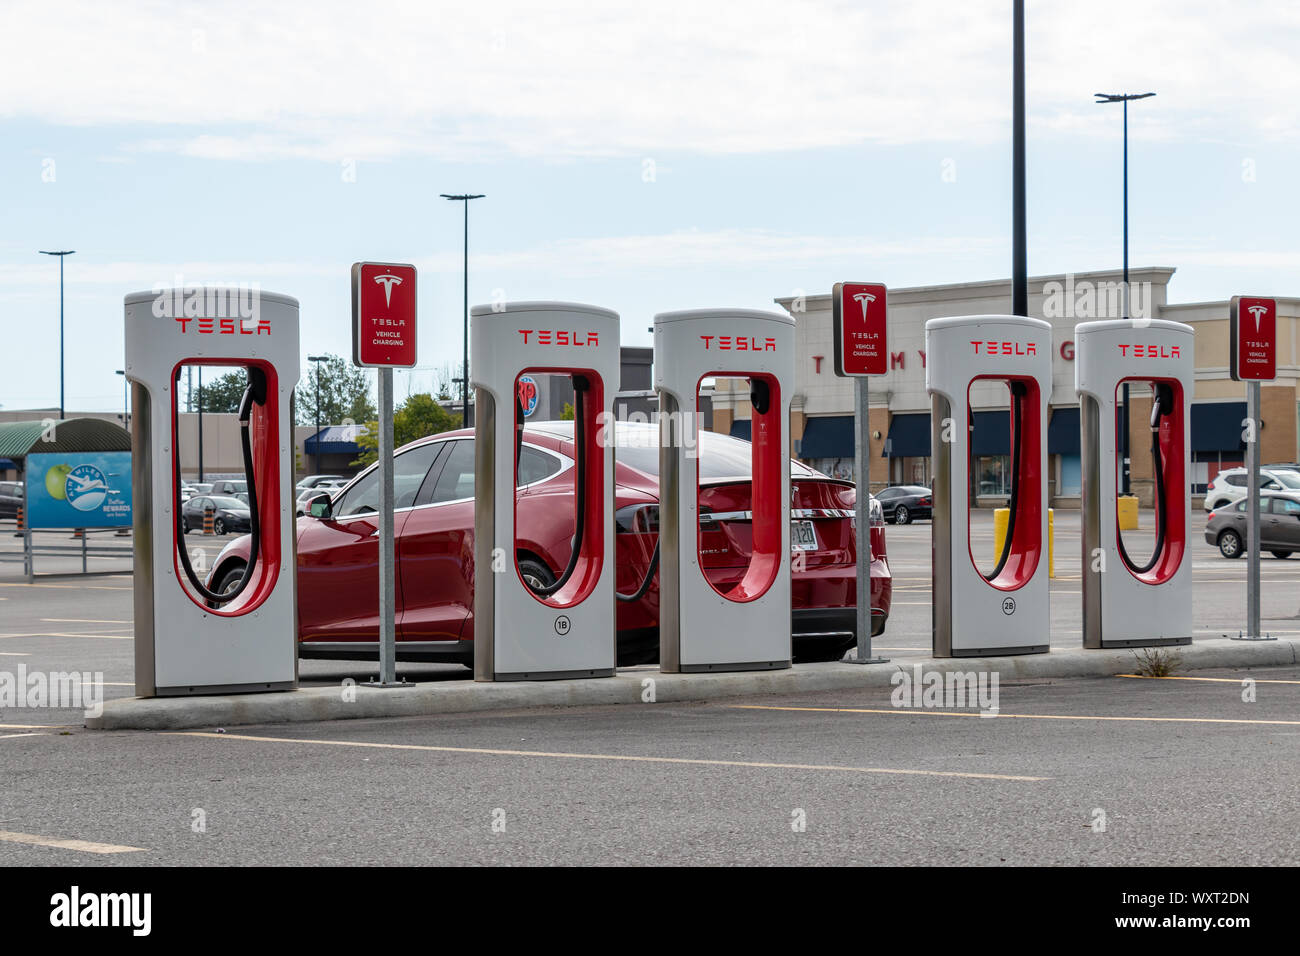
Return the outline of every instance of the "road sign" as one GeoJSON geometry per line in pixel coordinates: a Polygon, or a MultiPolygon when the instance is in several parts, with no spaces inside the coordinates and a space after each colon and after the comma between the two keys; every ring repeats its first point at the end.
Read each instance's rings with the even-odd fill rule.
{"type": "Polygon", "coordinates": [[[1230,312],[1231,374],[1233,379],[1239,381],[1252,381],[1273,380],[1276,376],[1276,349],[1277,337],[1276,300],[1268,298],[1236,296],[1232,299],[1230,312]]]}
{"type": "Polygon", "coordinates": [[[835,284],[833,292],[834,358],[836,375],[844,377],[882,375],[888,372],[887,331],[887,290],[883,284],[842,282],[835,284]]]}
{"type": "Polygon", "coordinates": [[[416,365],[416,270],[413,265],[389,263],[359,262],[352,265],[353,337],[353,362],[357,366],[383,368],[409,368],[416,365]]]}

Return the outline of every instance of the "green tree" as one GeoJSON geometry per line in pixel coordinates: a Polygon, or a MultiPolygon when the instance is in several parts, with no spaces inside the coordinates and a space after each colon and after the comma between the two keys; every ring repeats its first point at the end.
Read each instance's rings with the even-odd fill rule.
{"type": "MultiPolygon", "coordinates": [[[[203,383],[201,392],[202,410],[206,413],[236,413],[248,384],[248,377],[246,369],[237,369],[203,383]]],[[[200,392],[198,387],[196,373],[191,400],[186,406],[196,412],[199,410],[200,392]]]]}
{"type": "Polygon", "coordinates": [[[322,426],[343,423],[346,419],[358,424],[376,419],[377,409],[371,398],[370,376],[367,370],[356,367],[340,356],[329,354],[323,362],[313,362],[298,384],[295,395],[298,424],[315,426],[317,419],[317,376],[319,376],[320,412],[319,420],[322,426]]]}
{"type": "Polygon", "coordinates": [[[560,416],[560,420],[567,421],[573,421],[576,417],[576,411],[575,406],[571,403],[565,402],[560,416]]]}
{"type": "MultiPolygon", "coordinates": [[[[428,393],[417,393],[408,397],[394,412],[394,447],[398,448],[417,439],[455,429],[461,427],[461,416],[452,414],[444,408],[428,393]]],[[[370,420],[366,434],[359,434],[356,440],[361,452],[352,465],[363,467],[375,462],[378,457],[379,430],[377,421],[370,420]]]]}

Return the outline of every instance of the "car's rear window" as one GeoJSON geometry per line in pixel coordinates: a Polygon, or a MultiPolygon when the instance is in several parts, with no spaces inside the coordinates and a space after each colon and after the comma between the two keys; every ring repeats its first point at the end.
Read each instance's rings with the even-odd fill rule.
{"type": "MultiPolygon", "coordinates": [[[[699,478],[704,481],[731,478],[751,478],[752,458],[752,447],[749,442],[719,433],[703,431],[699,433],[699,478]]],[[[659,430],[657,426],[620,425],[616,434],[615,458],[620,463],[657,478],[659,474],[659,430]]],[[[791,471],[793,477],[815,477],[821,473],[792,460],[791,471]]]]}

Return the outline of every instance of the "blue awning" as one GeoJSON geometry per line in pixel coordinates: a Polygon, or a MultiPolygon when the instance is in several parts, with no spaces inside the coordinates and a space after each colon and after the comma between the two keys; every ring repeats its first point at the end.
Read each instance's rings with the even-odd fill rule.
{"type": "Polygon", "coordinates": [[[1010,424],[1009,411],[1005,410],[974,412],[974,431],[971,437],[971,455],[976,456],[1002,456],[1010,454],[1010,424]]]}
{"type": "Polygon", "coordinates": [[[1246,402],[1218,402],[1214,403],[1194,403],[1191,407],[1191,451],[1196,452],[1243,452],[1246,446],[1242,439],[1243,421],[1246,417],[1246,402]]]}
{"type": "Polygon", "coordinates": [[[751,433],[752,427],[752,423],[750,419],[736,419],[731,424],[729,434],[734,437],[748,441],[752,440],[751,433]]]}
{"type": "Polygon", "coordinates": [[[1053,410],[1048,428],[1048,453],[1076,457],[1080,455],[1080,410],[1076,407],[1060,407],[1053,410]]]}
{"type": "Polygon", "coordinates": [[[931,456],[931,425],[929,413],[912,413],[910,414],[896,414],[892,416],[886,441],[883,446],[881,456],[894,458],[927,457],[931,456]]]}
{"type": "Polygon", "coordinates": [[[805,460],[829,458],[853,458],[855,453],[854,415],[846,416],[825,416],[809,418],[806,422],[800,446],[799,457],[805,460]]]}
{"type": "Polygon", "coordinates": [[[12,469],[16,470],[19,466],[11,459],[6,457],[4,458],[0,458],[0,470],[7,470],[12,469]]]}
{"type": "Polygon", "coordinates": [[[326,454],[343,454],[356,455],[361,451],[356,441],[356,435],[369,432],[364,426],[350,425],[332,425],[323,428],[316,434],[307,438],[304,443],[304,452],[309,455],[326,454]]]}

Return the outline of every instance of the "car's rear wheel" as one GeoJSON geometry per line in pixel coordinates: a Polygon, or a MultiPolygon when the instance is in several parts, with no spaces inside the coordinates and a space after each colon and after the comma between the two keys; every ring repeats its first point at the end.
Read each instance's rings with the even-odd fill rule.
{"type": "Polygon", "coordinates": [[[894,517],[896,525],[906,525],[911,523],[911,517],[909,509],[903,505],[899,505],[896,509],[894,517]]]}
{"type": "Polygon", "coordinates": [[[549,568],[541,562],[531,558],[523,558],[518,560],[518,567],[520,575],[526,584],[534,591],[547,587],[554,583],[555,579],[549,568]]]}
{"type": "Polygon", "coordinates": [[[224,573],[221,578],[217,588],[217,593],[223,594],[227,593],[235,588],[243,578],[245,572],[245,568],[243,564],[236,564],[224,573]]]}
{"type": "Polygon", "coordinates": [[[1221,553],[1225,558],[1234,559],[1240,557],[1242,552],[1242,541],[1240,535],[1235,531],[1230,529],[1222,532],[1218,539],[1218,546],[1221,553]]]}
{"type": "Polygon", "coordinates": [[[1278,559],[1283,560],[1289,557],[1293,553],[1290,551],[1272,551],[1273,556],[1278,559]]]}

